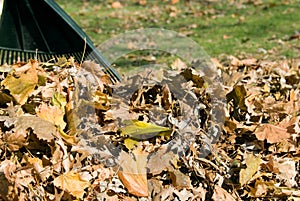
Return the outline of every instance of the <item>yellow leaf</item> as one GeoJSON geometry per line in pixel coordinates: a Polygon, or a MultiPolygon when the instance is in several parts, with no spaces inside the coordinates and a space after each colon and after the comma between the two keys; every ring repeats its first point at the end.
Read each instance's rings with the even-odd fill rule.
{"type": "Polygon", "coordinates": [[[80,174],[74,171],[70,171],[66,173],[61,175],[54,179],[53,183],[55,184],[53,185],[69,193],[77,198],[82,199],[85,192],[84,189],[88,187],[89,187],[89,182],[82,179],[81,178],[80,174]]]}
{"type": "Polygon", "coordinates": [[[257,157],[251,154],[247,154],[245,159],[247,167],[246,169],[241,169],[239,177],[240,183],[242,186],[248,182],[254,175],[258,170],[261,162],[261,160],[260,156],[257,156],[257,157]]]}
{"type": "Polygon", "coordinates": [[[27,70],[24,72],[19,72],[17,76],[15,74],[11,73],[3,80],[1,84],[5,86],[5,88],[9,90],[11,95],[12,95],[17,102],[22,105],[26,103],[28,98],[34,90],[38,83],[38,76],[36,68],[38,67],[38,62],[32,60],[24,66],[23,66],[19,68],[24,68],[27,70]]]}
{"type": "Polygon", "coordinates": [[[52,99],[52,103],[55,107],[56,105],[60,110],[64,112],[65,110],[65,106],[67,105],[67,101],[65,96],[57,92],[56,91],[53,95],[52,99]]]}
{"type": "Polygon", "coordinates": [[[124,139],[124,144],[126,147],[127,148],[130,150],[137,146],[139,142],[140,141],[131,138],[128,138],[124,139]]]}
{"type": "Polygon", "coordinates": [[[59,108],[55,106],[48,106],[47,104],[43,103],[39,106],[39,107],[37,111],[36,112],[38,117],[39,117],[52,123],[61,129],[63,129],[66,127],[66,123],[64,121],[64,112],[59,108]]]}
{"type": "Polygon", "coordinates": [[[144,139],[148,139],[156,136],[163,133],[163,132],[167,132],[171,133],[171,129],[167,127],[157,126],[157,125],[141,121],[133,120],[134,121],[129,121],[125,127],[121,128],[121,131],[122,135],[126,136],[127,135],[131,137],[132,138],[141,140],[144,139]]]}

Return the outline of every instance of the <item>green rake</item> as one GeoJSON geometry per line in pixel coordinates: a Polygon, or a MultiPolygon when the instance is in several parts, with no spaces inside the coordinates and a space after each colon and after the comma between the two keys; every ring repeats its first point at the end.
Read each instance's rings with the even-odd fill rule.
{"type": "Polygon", "coordinates": [[[120,80],[119,74],[112,68],[110,64],[93,44],[93,43],[77,24],[73,21],[71,17],[64,12],[62,8],[57,5],[53,0],[0,0],[0,65],[7,63],[8,64],[12,64],[18,61],[27,61],[28,59],[35,58],[42,62],[44,62],[64,56],[68,58],[72,56],[77,62],[81,62],[82,59],[88,60],[92,60],[104,67],[105,71],[111,78],[115,82],[120,80]]]}

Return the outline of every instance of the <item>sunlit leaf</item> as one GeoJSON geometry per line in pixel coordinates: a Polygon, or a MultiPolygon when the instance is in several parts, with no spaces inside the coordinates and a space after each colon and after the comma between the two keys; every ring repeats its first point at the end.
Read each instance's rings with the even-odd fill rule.
{"type": "Polygon", "coordinates": [[[284,128],[271,124],[263,124],[256,130],[255,130],[254,134],[255,134],[258,140],[262,140],[262,141],[266,139],[268,143],[277,143],[287,139],[290,137],[290,134],[288,133],[286,128],[284,128]]]}
{"type": "Polygon", "coordinates": [[[50,122],[57,126],[58,128],[63,129],[66,127],[66,123],[64,121],[64,111],[63,111],[59,108],[56,106],[48,106],[47,104],[43,103],[39,106],[39,107],[36,112],[37,116],[40,117],[40,118],[50,122]]]}
{"type": "Polygon", "coordinates": [[[89,187],[89,181],[86,181],[81,178],[80,174],[74,171],[70,171],[66,173],[61,175],[54,179],[53,183],[54,185],[55,186],[69,193],[79,199],[83,198],[85,192],[85,188],[89,187]]]}
{"type": "Polygon", "coordinates": [[[126,122],[127,124],[125,127],[121,128],[122,135],[126,136],[127,135],[135,139],[148,139],[156,136],[162,133],[163,132],[171,132],[171,129],[167,127],[158,126],[154,124],[141,121],[140,121],[135,120],[126,122]]]}
{"type": "Polygon", "coordinates": [[[246,160],[246,169],[242,169],[240,172],[239,179],[240,183],[242,186],[246,184],[253,176],[258,170],[259,166],[261,162],[261,160],[260,156],[255,156],[252,154],[247,154],[246,157],[245,162],[246,160]]]}
{"type": "Polygon", "coordinates": [[[226,190],[221,187],[217,185],[215,185],[214,192],[212,196],[212,200],[215,201],[234,201],[237,199],[234,199],[232,195],[227,192],[226,190]]]}
{"type": "Polygon", "coordinates": [[[24,115],[19,117],[15,123],[15,130],[18,132],[25,131],[29,128],[32,128],[38,139],[44,140],[48,142],[51,142],[57,135],[57,130],[55,126],[51,123],[38,117],[31,115],[24,115]]]}
{"type": "Polygon", "coordinates": [[[128,192],[134,195],[139,196],[148,196],[148,191],[147,176],[146,171],[147,153],[144,153],[137,150],[136,150],[132,153],[134,153],[134,157],[132,157],[128,154],[124,152],[121,153],[120,158],[121,171],[118,172],[118,175],[124,186],[127,188],[128,192]]]}
{"type": "Polygon", "coordinates": [[[1,84],[5,86],[5,88],[9,90],[11,95],[12,95],[17,102],[22,105],[26,102],[28,98],[34,90],[38,83],[38,76],[36,68],[38,67],[38,62],[31,60],[30,62],[25,65],[29,69],[26,71],[16,76],[15,74],[11,73],[3,80],[1,84]]]}

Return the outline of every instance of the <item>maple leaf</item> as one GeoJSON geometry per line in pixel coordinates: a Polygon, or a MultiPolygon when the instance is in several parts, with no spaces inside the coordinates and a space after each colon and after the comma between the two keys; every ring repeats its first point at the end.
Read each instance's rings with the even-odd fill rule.
{"type": "Polygon", "coordinates": [[[38,74],[36,69],[38,66],[38,62],[33,60],[29,61],[25,66],[27,71],[18,74],[21,74],[17,76],[15,74],[11,73],[3,80],[1,84],[5,86],[5,88],[9,90],[11,95],[12,95],[17,102],[22,105],[26,103],[29,96],[31,95],[38,83],[38,74]]]}
{"type": "Polygon", "coordinates": [[[37,116],[40,117],[40,118],[50,122],[57,126],[59,127],[57,128],[63,129],[66,127],[66,123],[64,121],[64,113],[61,109],[56,106],[48,106],[47,104],[43,103],[42,103],[39,107],[36,112],[37,116]]]}
{"type": "Polygon", "coordinates": [[[22,131],[18,131],[14,133],[6,133],[4,134],[2,139],[5,144],[7,144],[8,149],[12,151],[16,151],[18,150],[27,144],[27,141],[26,136],[27,136],[26,132],[22,131]]]}
{"type": "Polygon", "coordinates": [[[287,139],[290,138],[290,134],[288,133],[286,128],[283,128],[275,125],[269,124],[264,124],[259,127],[259,128],[255,130],[254,134],[256,135],[257,139],[262,141],[266,139],[268,143],[277,143],[287,139]]]}
{"type": "Polygon", "coordinates": [[[89,187],[89,182],[82,179],[80,174],[74,171],[70,171],[66,173],[61,175],[54,179],[53,183],[54,185],[55,186],[69,193],[77,198],[82,199],[85,192],[85,188],[89,187]]]}
{"type": "Polygon", "coordinates": [[[18,117],[15,123],[15,128],[13,129],[17,132],[23,132],[27,130],[28,128],[32,128],[38,139],[44,140],[48,142],[51,142],[57,134],[57,130],[55,126],[51,123],[38,117],[31,115],[23,115],[19,117],[18,117]]]}

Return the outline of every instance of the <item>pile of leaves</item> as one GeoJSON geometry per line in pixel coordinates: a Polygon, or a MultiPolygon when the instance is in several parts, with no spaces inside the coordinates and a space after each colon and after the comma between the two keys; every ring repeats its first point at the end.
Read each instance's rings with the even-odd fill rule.
{"type": "Polygon", "coordinates": [[[42,63],[32,60],[27,63],[17,63],[12,66],[0,66],[0,158],[0,195],[3,200],[174,200],[262,200],[276,198],[287,200],[300,200],[299,157],[299,102],[300,60],[280,61],[274,62],[252,59],[241,59],[232,56],[211,60],[218,69],[217,75],[206,78],[201,72],[187,66],[177,58],[168,70],[151,69],[132,76],[124,75],[121,83],[112,83],[109,76],[102,72],[100,65],[87,61],[80,65],[71,60],[62,59],[55,63],[42,63]]]}

